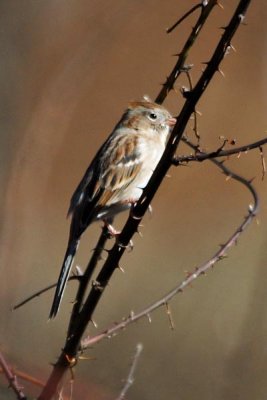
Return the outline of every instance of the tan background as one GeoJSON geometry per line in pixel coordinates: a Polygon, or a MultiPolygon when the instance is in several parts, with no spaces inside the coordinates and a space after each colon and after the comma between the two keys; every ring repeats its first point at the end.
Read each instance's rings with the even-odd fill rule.
{"type": "MultiPolygon", "coordinates": [[[[1,2],[0,9],[1,98],[0,171],[1,176],[0,225],[1,306],[0,347],[17,367],[45,381],[50,369],[49,362],[54,362],[63,343],[75,284],[70,285],[59,316],[54,322],[46,323],[53,293],[46,294],[14,313],[10,313],[11,306],[36,290],[56,281],[67,241],[69,222],[65,217],[71,194],[93,155],[111,130],[129,101],[145,94],[155,97],[175,59],[171,55],[179,51],[194,21],[193,16],[171,35],[165,35],[165,28],[171,24],[195,2],[150,0],[140,1],[92,1],[15,0],[1,2]]],[[[260,225],[253,223],[226,260],[171,302],[175,331],[170,330],[166,313],[161,309],[152,315],[152,325],[146,320],[140,321],[115,338],[100,343],[86,354],[95,360],[81,361],[77,369],[74,389],[75,398],[111,399],[116,397],[128,372],[131,356],[137,343],[142,341],[144,349],[129,399],[258,399],[265,399],[267,388],[267,363],[266,180],[261,182],[261,166],[258,150],[227,163],[247,178],[256,177],[254,183],[261,197],[260,225]]],[[[209,163],[170,170],[171,179],[166,179],[153,203],[153,217],[146,216],[142,239],[135,237],[135,251],[126,255],[122,264],[127,273],[116,272],[95,315],[100,330],[127,315],[132,310],[137,311],[170,289],[198,264],[208,259],[242,219],[251,200],[247,192],[237,183],[228,181],[209,163]]],[[[241,145],[264,137],[267,127],[266,104],[266,24],[267,12],[266,1],[253,1],[247,19],[248,25],[241,27],[233,41],[237,53],[231,52],[222,65],[226,79],[217,74],[198,107],[203,114],[199,121],[203,147],[210,150],[220,146],[219,135],[237,139],[237,144],[241,145]]],[[[195,81],[221,32],[216,28],[226,24],[236,1],[222,1],[226,10],[217,8],[188,61],[195,64],[193,76],[195,81]]],[[[84,236],[77,261],[80,266],[84,265],[100,231],[99,225],[95,223],[84,236]]],[[[178,113],[182,100],[181,95],[173,93],[166,104],[173,114],[178,113]]],[[[184,147],[179,150],[179,154],[189,152],[184,147]]],[[[177,86],[185,84],[184,78],[177,86]]],[[[66,384],[65,393],[71,388],[66,384]]]]}

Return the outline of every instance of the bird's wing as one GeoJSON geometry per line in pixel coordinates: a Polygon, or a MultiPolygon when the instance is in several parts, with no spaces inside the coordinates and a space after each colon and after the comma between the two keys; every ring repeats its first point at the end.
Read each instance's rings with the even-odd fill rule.
{"type": "Polygon", "coordinates": [[[142,168],[143,161],[140,152],[140,136],[136,133],[132,133],[132,134],[117,136],[113,142],[111,142],[103,156],[101,161],[100,174],[99,178],[95,186],[93,197],[99,195],[99,192],[101,192],[97,202],[97,206],[104,207],[107,203],[111,204],[113,199],[117,198],[118,194],[129,186],[134,180],[142,168]]]}
{"type": "Polygon", "coordinates": [[[85,202],[87,203],[87,211],[89,208],[89,204],[91,209],[98,209],[103,207],[114,198],[118,195],[118,192],[125,189],[136,177],[142,166],[142,161],[140,153],[140,135],[135,132],[126,135],[122,132],[120,135],[112,136],[103,145],[86,171],[82,179],[74,193],[71,199],[68,215],[73,213],[78,206],[85,202]]]}

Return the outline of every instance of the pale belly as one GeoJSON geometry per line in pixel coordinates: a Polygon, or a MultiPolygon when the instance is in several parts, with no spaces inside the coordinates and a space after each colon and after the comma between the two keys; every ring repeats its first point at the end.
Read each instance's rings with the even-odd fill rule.
{"type": "Polygon", "coordinates": [[[142,168],[134,180],[130,183],[128,187],[123,190],[119,192],[117,196],[112,198],[112,203],[103,208],[97,215],[97,219],[110,218],[117,214],[130,208],[132,204],[136,202],[141,196],[155,169],[164,151],[164,146],[159,144],[157,148],[149,149],[149,152],[145,152],[145,154],[149,154],[148,158],[143,160],[142,164],[142,168]]]}

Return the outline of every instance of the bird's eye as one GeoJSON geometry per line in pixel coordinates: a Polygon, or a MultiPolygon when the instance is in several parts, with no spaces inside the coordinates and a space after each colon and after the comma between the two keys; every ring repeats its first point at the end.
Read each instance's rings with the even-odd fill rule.
{"type": "Polygon", "coordinates": [[[156,120],[157,119],[157,115],[155,113],[151,113],[150,112],[149,117],[151,120],[156,120]]]}

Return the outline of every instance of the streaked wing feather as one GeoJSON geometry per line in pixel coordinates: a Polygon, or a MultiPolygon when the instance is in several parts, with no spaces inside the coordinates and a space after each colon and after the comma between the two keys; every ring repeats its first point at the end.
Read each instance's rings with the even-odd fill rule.
{"type": "MultiPolygon", "coordinates": [[[[103,207],[114,198],[118,195],[119,191],[124,190],[135,178],[141,169],[142,165],[138,148],[139,134],[126,135],[122,133],[121,135],[114,138],[110,137],[102,147],[88,168],[73,195],[71,199],[68,215],[72,213],[86,198],[86,202],[91,203],[92,208],[103,207]]],[[[88,208],[89,204],[85,207],[88,208]]]]}
{"type": "Polygon", "coordinates": [[[104,190],[97,203],[101,206],[105,206],[108,202],[112,202],[112,198],[117,197],[118,193],[128,187],[129,184],[134,181],[134,180],[140,171],[142,166],[142,162],[138,148],[139,148],[138,144],[139,136],[136,134],[127,136],[122,135],[115,143],[114,147],[110,149],[111,153],[107,153],[105,158],[103,161],[103,166],[100,177],[99,186],[104,189],[104,190]]]}

